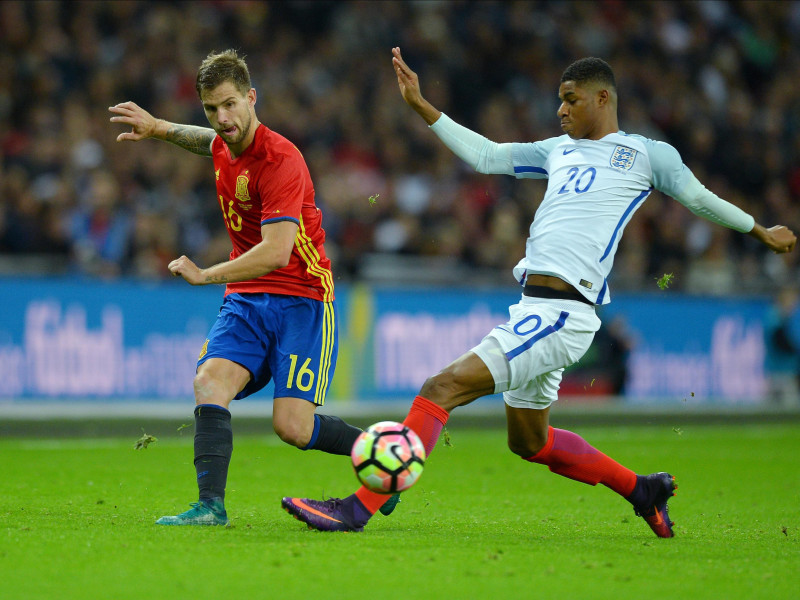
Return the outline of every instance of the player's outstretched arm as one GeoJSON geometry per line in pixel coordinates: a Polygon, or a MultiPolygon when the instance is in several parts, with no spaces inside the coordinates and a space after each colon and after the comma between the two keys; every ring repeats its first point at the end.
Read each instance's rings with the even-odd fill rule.
{"type": "Polygon", "coordinates": [[[147,111],[133,102],[128,101],[108,108],[116,116],[110,117],[111,122],[131,125],[131,131],[122,133],[117,136],[117,141],[137,141],[149,138],[162,139],[196,154],[204,156],[211,156],[210,146],[216,134],[213,129],[195,126],[170,123],[154,117],[147,111]]]}
{"type": "Polygon", "coordinates": [[[442,118],[443,113],[430,104],[421,94],[418,77],[403,61],[399,47],[392,48],[393,57],[392,61],[398,79],[398,83],[402,97],[426,122],[443,143],[460,158],[478,172],[500,174],[514,175],[511,144],[496,144],[483,136],[456,123],[448,117],[442,118]]]}
{"type": "Polygon", "coordinates": [[[294,221],[283,221],[262,226],[262,241],[243,254],[232,260],[224,262],[202,269],[187,257],[182,256],[169,263],[168,269],[175,276],[180,276],[192,285],[224,284],[250,280],[284,267],[289,263],[297,234],[298,226],[294,221]]]}
{"type": "Polygon", "coordinates": [[[417,74],[409,68],[407,64],[403,61],[399,47],[392,48],[393,55],[392,62],[398,79],[398,83],[402,97],[430,126],[437,121],[441,115],[441,111],[432,106],[422,95],[417,74]]]}
{"type": "Polygon", "coordinates": [[[760,241],[774,252],[778,254],[792,251],[795,246],[797,239],[794,233],[788,227],[781,225],[777,225],[769,228],[765,228],[757,223],[756,223],[753,228],[748,234],[760,241]]]}

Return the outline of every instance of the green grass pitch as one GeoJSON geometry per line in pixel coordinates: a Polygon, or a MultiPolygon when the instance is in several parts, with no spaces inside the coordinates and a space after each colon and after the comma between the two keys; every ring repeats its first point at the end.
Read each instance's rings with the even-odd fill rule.
{"type": "Polygon", "coordinates": [[[417,486],[406,493],[393,516],[376,516],[363,534],[325,534],[307,530],[279,508],[282,495],[346,495],[357,483],[347,458],[300,451],[278,443],[273,433],[236,437],[226,504],[233,524],[227,528],[174,528],[153,525],[157,517],[185,510],[195,497],[190,431],[146,431],[161,439],[142,451],[132,449],[141,432],[137,423],[130,437],[103,439],[0,439],[0,597],[6,599],[274,599],[382,598],[501,599],[508,598],[595,599],[612,598],[771,599],[797,598],[800,581],[800,428],[795,424],[740,426],[685,425],[680,431],[664,425],[574,428],[592,444],[639,472],[670,470],[680,486],[669,507],[677,528],[675,539],[657,539],[629,505],[603,486],[591,487],[551,474],[546,468],[519,460],[505,449],[505,431],[449,427],[452,448],[440,443],[417,486]]]}

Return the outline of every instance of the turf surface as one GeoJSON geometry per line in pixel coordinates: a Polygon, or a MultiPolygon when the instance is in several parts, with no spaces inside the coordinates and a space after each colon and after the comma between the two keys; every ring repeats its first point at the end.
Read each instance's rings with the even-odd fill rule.
{"type": "Polygon", "coordinates": [[[278,443],[274,435],[237,437],[229,480],[227,506],[232,528],[173,528],[153,525],[158,516],[184,511],[195,497],[190,431],[147,431],[161,438],[144,450],[132,449],[140,434],[110,439],[0,440],[1,487],[0,502],[0,596],[6,600],[48,598],[170,599],[241,598],[441,598],[453,600],[475,598],[696,598],[797,598],[800,559],[800,428],[797,424],[720,427],[693,425],[680,429],[665,425],[646,427],[577,427],[586,440],[641,473],[667,469],[676,475],[679,489],[670,506],[677,538],[658,540],[625,502],[601,485],[595,488],[565,479],[512,456],[505,448],[504,431],[450,428],[451,448],[440,443],[418,485],[406,494],[392,517],[376,516],[363,534],[325,534],[309,531],[279,508],[281,495],[344,495],[354,489],[355,480],[346,458],[298,451],[278,443]]]}

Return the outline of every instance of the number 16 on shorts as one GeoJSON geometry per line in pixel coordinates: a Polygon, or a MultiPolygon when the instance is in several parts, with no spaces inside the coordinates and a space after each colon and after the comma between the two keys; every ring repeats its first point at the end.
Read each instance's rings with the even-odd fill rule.
{"type": "Polygon", "coordinates": [[[293,306],[294,310],[291,314],[284,314],[281,319],[283,325],[281,341],[271,356],[271,363],[275,379],[275,397],[287,396],[301,398],[322,406],[336,366],[338,347],[338,337],[336,329],[336,316],[333,303],[326,303],[304,299],[298,299],[293,306]]]}
{"type": "Polygon", "coordinates": [[[288,390],[295,388],[307,393],[313,386],[315,378],[315,373],[308,368],[312,358],[306,358],[298,370],[298,356],[295,354],[289,354],[290,364],[288,379],[286,385],[288,390]]]}

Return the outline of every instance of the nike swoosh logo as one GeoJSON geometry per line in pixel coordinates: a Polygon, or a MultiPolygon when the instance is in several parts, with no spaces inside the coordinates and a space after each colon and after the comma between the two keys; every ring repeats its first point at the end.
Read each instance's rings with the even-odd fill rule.
{"type": "Polygon", "coordinates": [[[341,523],[341,521],[333,518],[317,510],[298,499],[292,499],[292,503],[309,512],[326,519],[339,523],[341,523]]]}
{"type": "MultiPolygon", "coordinates": [[[[651,523],[656,526],[662,525],[664,521],[663,520],[661,513],[658,509],[656,509],[654,517],[655,517],[655,521],[651,523]]],[[[653,518],[652,516],[651,519],[653,518]]]]}
{"type": "Polygon", "coordinates": [[[402,447],[398,444],[393,444],[389,449],[390,453],[402,464],[406,464],[405,458],[401,455],[402,447]]]}
{"type": "Polygon", "coordinates": [[[577,148],[573,148],[568,150],[566,148],[563,152],[563,155],[566,155],[571,153],[577,150],[577,148]]]}

